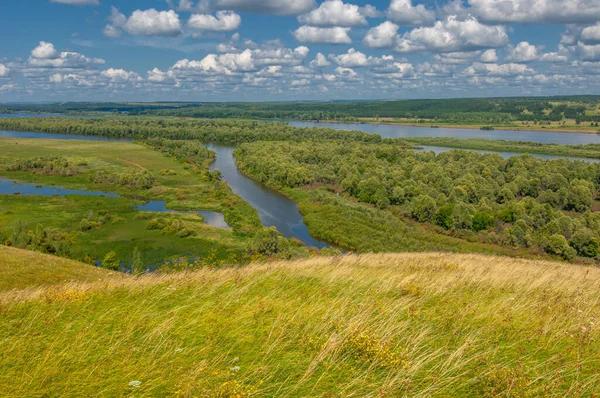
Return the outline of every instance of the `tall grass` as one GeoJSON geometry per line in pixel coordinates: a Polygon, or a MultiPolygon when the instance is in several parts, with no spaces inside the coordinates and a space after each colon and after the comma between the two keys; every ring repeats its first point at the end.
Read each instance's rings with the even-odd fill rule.
{"type": "Polygon", "coordinates": [[[319,257],[301,261],[255,264],[245,267],[137,277],[122,277],[0,292],[0,390],[7,396],[80,396],[321,397],[576,396],[587,397],[600,393],[600,345],[598,337],[600,270],[570,265],[474,255],[432,254],[377,254],[357,256],[319,257]]]}

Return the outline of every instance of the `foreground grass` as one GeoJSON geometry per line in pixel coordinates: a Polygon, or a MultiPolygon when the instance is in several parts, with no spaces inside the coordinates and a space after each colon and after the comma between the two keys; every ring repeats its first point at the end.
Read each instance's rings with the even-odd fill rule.
{"type": "MultiPolygon", "coordinates": [[[[563,264],[474,255],[433,254],[388,254],[335,257],[316,257],[305,261],[253,264],[243,268],[205,269],[190,273],[113,278],[95,282],[66,283],[59,287],[0,292],[0,389],[4,396],[178,396],[224,397],[273,396],[281,397],[484,396],[591,396],[600,392],[600,343],[598,336],[600,270],[563,264]]],[[[8,265],[0,260],[0,269],[8,265]]]]}

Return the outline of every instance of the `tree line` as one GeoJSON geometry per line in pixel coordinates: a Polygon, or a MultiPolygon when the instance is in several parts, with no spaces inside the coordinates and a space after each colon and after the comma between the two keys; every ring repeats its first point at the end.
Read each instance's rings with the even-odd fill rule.
{"type": "Polygon", "coordinates": [[[488,243],[540,249],[568,258],[575,256],[596,257],[600,230],[600,214],[595,212],[597,205],[596,199],[600,188],[600,165],[564,159],[556,160],[544,160],[525,155],[504,159],[498,155],[456,150],[437,155],[432,152],[413,152],[395,144],[383,143],[377,145],[353,142],[280,142],[266,143],[242,144],[236,152],[239,167],[246,173],[267,185],[281,189],[324,185],[380,209],[397,209],[418,222],[432,224],[444,230],[464,234],[475,234],[488,243]]]}

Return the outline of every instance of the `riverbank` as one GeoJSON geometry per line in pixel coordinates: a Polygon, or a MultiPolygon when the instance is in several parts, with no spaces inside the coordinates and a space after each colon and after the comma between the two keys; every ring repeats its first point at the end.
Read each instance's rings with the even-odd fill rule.
{"type": "Polygon", "coordinates": [[[600,134],[600,129],[597,127],[574,127],[570,129],[562,127],[554,127],[546,128],[537,126],[509,125],[478,124],[474,125],[466,124],[461,125],[446,123],[441,123],[429,122],[425,123],[403,122],[397,120],[389,121],[382,119],[375,120],[371,119],[361,119],[358,121],[324,120],[293,120],[296,121],[318,123],[326,123],[333,124],[337,123],[361,125],[361,124],[393,126],[418,127],[426,129],[431,128],[465,129],[474,130],[482,130],[483,127],[491,127],[495,130],[506,131],[546,132],[569,133],[596,134],[600,134]]]}

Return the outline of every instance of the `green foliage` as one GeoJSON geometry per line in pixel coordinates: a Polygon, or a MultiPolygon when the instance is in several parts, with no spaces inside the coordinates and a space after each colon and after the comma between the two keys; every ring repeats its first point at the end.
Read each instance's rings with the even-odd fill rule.
{"type": "Polygon", "coordinates": [[[138,248],[139,247],[135,246],[133,251],[132,260],[132,273],[136,274],[140,274],[144,272],[144,264],[142,256],[142,254],[138,248]]]}
{"type": "Polygon", "coordinates": [[[289,244],[285,238],[279,233],[275,227],[268,227],[260,230],[256,233],[253,239],[249,244],[248,249],[251,254],[257,254],[266,256],[281,255],[289,251],[289,244]]]}
{"type": "Polygon", "coordinates": [[[7,171],[30,171],[39,174],[61,176],[70,176],[78,174],[79,170],[76,165],[75,165],[66,158],[57,156],[47,156],[43,157],[35,157],[27,159],[19,159],[7,167],[7,171]]]}
{"type": "Polygon", "coordinates": [[[569,245],[575,249],[579,255],[593,258],[598,256],[599,250],[599,242],[593,231],[587,228],[585,228],[575,232],[571,237],[569,241],[569,245]]]}
{"type": "Polygon", "coordinates": [[[120,267],[120,261],[117,257],[117,256],[116,252],[112,251],[108,253],[107,253],[103,259],[102,262],[102,266],[107,269],[115,271],[118,271],[120,267]]]}
{"type": "MultiPolygon", "coordinates": [[[[588,221],[583,222],[584,215],[593,208],[600,185],[600,164],[572,161],[565,159],[545,160],[526,155],[504,159],[498,155],[456,150],[436,155],[430,152],[413,152],[397,142],[385,142],[376,144],[352,142],[308,142],[296,143],[284,142],[242,144],[236,152],[239,167],[246,173],[267,185],[286,189],[319,185],[332,186],[333,191],[396,214],[405,214],[422,223],[432,223],[461,237],[473,238],[476,233],[478,241],[495,244],[502,243],[510,247],[545,248],[541,241],[556,233],[568,240],[574,231],[584,228],[588,221]],[[564,217],[571,222],[566,226],[564,217]],[[293,176],[304,175],[301,180],[293,176]]],[[[324,232],[320,237],[332,242],[340,242],[340,238],[331,233],[324,232]]],[[[573,251],[563,247],[557,255],[572,259],[573,251]]],[[[595,238],[600,240],[600,226],[591,229],[595,238]]],[[[546,250],[555,255],[556,250],[546,250]]]]}
{"type": "Polygon", "coordinates": [[[544,250],[549,253],[555,255],[559,255],[568,260],[575,258],[576,252],[573,248],[568,245],[567,241],[564,236],[555,234],[544,240],[543,244],[544,246],[544,250]]]}
{"type": "Polygon", "coordinates": [[[149,172],[145,170],[141,171],[132,169],[128,169],[122,172],[102,171],[97,171],[94,175],[90,176],[90,181],[101,184],[109,184],[116,185],[130,189],[151,189],[155,182],[155,177],[149,172]]]}

